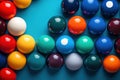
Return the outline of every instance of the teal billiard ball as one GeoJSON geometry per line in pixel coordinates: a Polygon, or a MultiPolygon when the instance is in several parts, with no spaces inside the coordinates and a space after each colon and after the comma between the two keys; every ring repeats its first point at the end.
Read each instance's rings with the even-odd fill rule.
{"type": "Polygon", "coordinates": [[[74,48],[74,41],[70,36],[66,35],[63,35],[59,37],[56,42],[56,47],[59,53],[60,52],[62,54],[69,54],[71,51],[72,53],[72,51],[74,48]]]}
{"type": "Polygon", "coordinates": [[[88,23],[88,29],[91,34],[96,35],[102,34],[105,30],[107,26],[106,23],[103,18],[99,17],[94,17],[91,19],[90,20],[88,23]]]}
{"type": "Polygon", "coordinates": [[[35,52],[29,55],[27,60],[27,64],[30,70],[40,70],[44,67],[46,62],[45,57],[40,54],[41,53],[35,52]]]}
{"type": "Polygon", "coordinates": [[[119,10],[119,5],[117,0],[103,0],[103,1],[101,5],[101,14],[104,15],[102,16],[106,18],[110,18],[116,15],[119,10]]]}
{"type": "Polygon", "coordinates": [[[98,52],[98,53],[107,55],[108,54],[110,53],[113,47],[113,43],[111,39],[109,37],[105,36],[102,36],[98,38],[95,43],[95,47],[98,52]]]}
{"type": "Polygon", "coordinates": [[[84,61],[84,65],[86,69],[92,71],[96,71],[101,67],[102,61],[99,56],[95,54],[90,54],[92,55],[87,56],[84,61]]]}
{"type": "Polygon", "coordinates": [[[57,70],[61,68],[63,66],[64,60],[62,55],[58,53],[52,53],[48,56],[47,60],[47,64],[50,69],[57,70]]]}
{"type": "Polygon", "coordinates": [[[55,42],[53,38],[51,36],[47,35],[42,35],[37,41],[37,45],[38,51],[44,54],[48,54],[52,51],[53,51],[55,46],[55,42]]]}
{"type": "Polygon", "coordinates": [[[48,22],[48,29],[50,33],[55,33],[53,34],[60,33],[64,32],[64,31],[66,28],[66,20],[61,16],[54,16],[50,18],[48,22]]]}
{"type": "Polygon", "coordinates": [[[94,43],[92,39],[88,36],[82,36],[78,38],[76,42],[76,48],[77,52],[79,52],[81,54],[86,54],[92,51],[93,47],[94,47],[94,43]]]}
{"type": "Polygon", "coordinates": [[[99,8],[99,4],[98,0],[83,0],[81,3],[81,10],[83,14],[84,15],[88,17],[92,17],[93,16],[98,12],[99,8]]]}
{"type": "Polygon", "coordinates": [[[81,68],[83,64],[83,60],[81,56],[79,54],[75,53],[73,53],[69,54],[66,58],[65,63],[67,69],[71,71],[75,71],[80,69],[81,68]]]}
{"type": "Polygon", "coordinates": [[[61,6],[62,8],[63,13],[68,14],[69,15],[74,14],[78,11],[79,7],[79,0],[62,0],[61,6]]]}

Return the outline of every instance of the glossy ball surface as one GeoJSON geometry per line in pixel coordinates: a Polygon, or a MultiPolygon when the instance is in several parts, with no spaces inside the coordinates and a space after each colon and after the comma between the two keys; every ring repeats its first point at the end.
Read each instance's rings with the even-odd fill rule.
{"type": "Polygon", "coordinates": [[[90,20],[88,23],[88,29],[91,34],[96,35],[102,34],[105,30],[106,28],[106,23],[103,18],[99,17],[94,17],[91,19],[90,20]]]}
{"type": "Polygon", "coordinates": [[[72,51],[74,48],[74,41],[70,36],[66,35],[63,35],[59,37],[56,42],[56,47],[58,51],[62,54],[69,54],[71,51],[72,53],[72,51]]]}
{"type": "Polygon", "coordinates": [[[115,16],[119,9],[119,8],[117,0],[104,0],[101,5],[101,14],[106,18],[110,18],[114,16],[115,16]]]}
{"type": "Polygon", "coordinates": [[[0,70],[0,79],[3,80],[16,80],[16,73],[12,70],[8,68],[4,68],[0,70]]]}
{"type": "Polygon", "coordinates": [[[106,36],[101,36],[103,37],[99,37],[96,41],[95,43],[95,47],[98,52],[102,54],[106,54],[105,55],[110,53],[113,47],[113,43],[111,39],[110,38],[106,36]]]}
{"type": "Polygon", "coordinates": [[[0,55],[0,69],[6,66],[7,61],[7,57],[5,55],[1,54],[0,55]]]}
{"type": "Polygon", "coordinates": [[[27,64],[29,68],[29,69],[34,70],[41,70],[45,65],[45,61],[46,63],[45,57],[43,56],[39,53],[33,53],[29,55],[27,60],[27,64]]]}
{"type": "Polygon", "coordinates": [[[91,17],[95,15],[99,9],[99,4],[98,0],[83,0],[81,3],[81,7],[82,13],[86,16],[91,17]]]}
{"type": "Polygon", "coordinates": [[[64,18],[60,16],[53,16],[55,17],[51,17],[48,22],[48,26],[49,32],[54,33],[54,34],[57,33],[61,33],[65,30],[66,26],[66,22],[64,18]]]}
{"type": "Polygon", "coordinates": [[[110,21],[108,23],[108,24],[107,28],[110,34],[116,35],[120,35],[120,18],[114,18],[110,19],[110,21]]]}
{"type": "Polygon", "coordinates": [[[120,67],[120,61],[118,57],[114,55],[109,55],[104,59],[103,64],[103,66],[105,70],[109,73],[114,73],[118,71],[120,67]]]}
{"type": "Polygon", "coordinates": [[[16,47],[16,40],[11,36],[7,34],[3,35],[0,37],[0,51],[6,54],[8,54],[14,51],[16,47]]]}
{"type": "Polygon", "coordinates": [[[24,9],[30,6],[31,2],[33,1],[31,0],[13,0],[13,1],[17,8],[24,9]]]}
{"type": "Polygon", "coordinates": [[[62,56],[63,55],[61,55],[57,53],[53,53],[49,55],[47,59],[47,63],[49,68],[52,69],[60,69],[62,66],[64,62],[64,60],[62,56]]]}
{"type": "Polygon", "coordinates": [[[51,36],[47,35],[42,35],[37,41],[37,47],[40,52],[44,54],[48,54],[49,52],[50,54],[51,50],[52,52],[55,46],[55,42],[53,38],[51,36]]]}
{"type": "Polygon", "coordinates": [[[16,14],[16,8],[14,4],[12,3],[14,2],[8,1],[2,1],[0,4],[0,17],[2,17],[2,18],[7,20],[13,18],[16,14]]]}
{"type": "Polygon", "coordinates": [[[33,37],[30,35],[25,34],[25,35],[20,36],[17,41],[17,47],[19,51],[25,54],[27,54],[31,53],[34,49],[35,45],[35,41],[33,37]]]}
{"type": "Polygon", "coordinates": [[[71,14],[69,15],[74,14],[78,11],[79,7],[79,0],[62,0],[62,3],[61,4],[63,13],[67,14],[71,14]]]}
{"type": "Polygon", "coordinates": [[[101,67],[102,63],[102,61],[99,56],[95,54],[93,54],[89,55],[84,61],[84,64],[86,69],[92,71],[96,71],[101,67]]]}
{"type": "Polygon", "coordinates": [[[114,46],[115,50],[119,55],[120,53],[120,38],[117,38],[115,41],[114,46]]]}
{"type": "Polygon", "coordinates": [[[85,31],[87,23],[86,25],[86,23],[85,19],[83,17],[79,16],[74,16],[70,18],[68,22],[68,28],[69,32],[75,35],[77,35],[81,34],[85,31]]]}
{"type": "Polygon", "coordinates": [[[26,63],[26,57],[21,53],[17,51],[15,51],[10,54],[9,55],[7,61],[8,64],[10,68],[12,68],[14,70],[19,70],[23,69],[26,63]]]}
{"type": "Polygon", "coordinates": [[[6,30],[6,23],[1,17],[0,20],[0,36],[4,34],[5,34],[6,30]]]}
{"type": "Polygon", "coordinates": [[[76,42],[76,47],[77,51],[81,54],[85,54],[90,52],[90,50],[91,52],[94,46],[94,43],[92,39],[90,37],[86,36],[82,36],[78,38],[76,42]],[[89,45],[88,46],[88,44],[89,44],[89,45]]]}
{"type": "Polygon", "coordinates": [[[65,63],[66,67],[70,70],[73,71],[79,70],[82,66],[83,64],[83,60],[79,54],[76,53],[73,53],[69,54],[66,58],[65,63]]]}
{"type": "Polygon", "coordinates": [[[15,17],[11,19],[10,19],[7,25],[8,32],[12,35],[15,36],[19,36],[23,34],[24,34],[24,33],[26,30],[26,25],[27,27],[25,20],[23,18],[19,17],[15,17]]]}

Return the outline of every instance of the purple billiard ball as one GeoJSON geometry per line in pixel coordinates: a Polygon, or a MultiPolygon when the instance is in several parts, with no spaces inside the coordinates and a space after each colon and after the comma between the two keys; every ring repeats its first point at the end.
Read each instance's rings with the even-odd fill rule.
{"type": "Polygon", "coordinates": [[[61,68],[64,62],[64,60],[62,56],[63,55],[61,55],[57,53],[53,53],[49,55],[47,59],[47,63],[49,68],[52,69],[57,69],[61,68]]]}
{"type": "Polygon", "coordinates": [[[0,17],[0,36],[4,34],[6,31],[6,22],[2,19],[0,17]]]}

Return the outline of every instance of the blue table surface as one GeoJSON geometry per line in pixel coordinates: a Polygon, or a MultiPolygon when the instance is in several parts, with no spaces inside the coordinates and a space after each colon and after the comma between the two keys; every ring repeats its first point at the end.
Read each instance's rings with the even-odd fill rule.
{"type": "MultiPolygon", "coordinates": [[[[61,9],[61,1],[63,0],[33,0],[33,1],[30,7],[26,9],[22,10],[18,10],[17,15],[17,16],[21,17],[25,19],[27,23],[27,30],[25,34],[29,34],[33,36],[35,39],[36,40],[42,35],[48,34],[49,35],[50,35],[49,32],[48,33],[47,23],[48,21],[52,16],[59,15],[63,16],[61,9]]],[[[51,72],[53,71],[49,70],[47,66],[46,66],[40,71],[35,72],[28,69],[28,67],[26,64],[25,68],[20,71],[17,71],[17,80],[120,80],[120,72],[119,72],[115,74],[109,74],[104,71],[103,66],[96,72],[91,72],[86,70],[84,66],[79,70],[75,72],[72,72],[66,69],[65,65],[59,70],[56,72],[51,72]]],[[[85,34],[84,32],[82,35],[88,35],[93,38],[94,42],[97,37],[95,37],[89,34],[86,28],[85,34]]],[[[79,7],[79,11],[74,15],[78,15],[83,16],[81,13],[81,9],[79,7]]],[[[120,18],[120,9],[118,13],[115,17],[120,18]]],[[[101,35],[104,35],[109,36],[107,31],[107,30],[101,35]]],[[[66,30],[62,35],[64,34],[69,35],[67,28],[66,30]]],[[[100,8],[99,11],[95,16],[101,16],[100,12],[100,8]]],[[[82,36],[80,35],[78,36],[72,36],[74,39],[75,41],[77,37],[82,36]]],[[[95,49],[90,53],[92,53],[96,54],[95,49]]],[[[55,40],[56,40],[56,36],[55,36],[51,35],[55,40]]],[[[110,36],[113,40],[113,42],[116,37],[112,37],[110,36]]],[[[113,49],[111,53],[115,54],[114,49],[113,49]]],[[[36,53],[37,51],[37,49],[35,49],[33,53],[36,53]]],[[[66,21],[70,18],[66,17],[66,21]]],[[[83,56],[83,60],[84,58],[86,56],[83,56]]],[[[90,19],[86,19],[87,21],[90,19]]],[[[60,35],[57,36],[58,38],[60,35]]],[[[72,51],[75,52],[75,51],[76,50],[72,51]]],[[[120,1],[119,4],[120,6],[120,1]]],[[[107,19],[106,22],[107,24],[107,19]]]]}

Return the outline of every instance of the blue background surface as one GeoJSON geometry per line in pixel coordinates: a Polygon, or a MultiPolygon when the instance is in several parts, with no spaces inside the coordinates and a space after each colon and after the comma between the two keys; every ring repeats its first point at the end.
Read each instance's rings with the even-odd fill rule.
{"type": "MultiPolygon", "coordinates": [[[[53,16],[58,15],[64,16],[62,15],[61,6],[61,0],[34,0],[29,8],[22,10],[18,10],[17,15],[25,19],[27,23],[27,29],[26,34],[28,34],[32,35],[35,39],[36,40],[42,35],[46,34],[50,34],[48,33],[47,24],[48,20],[53,16]]],[[[120,72],[119,72],[115,74],[109,74],[105,72],[102,66],[101,67],[97,72],[93,72],[87,71],[82,65],[82,68],[78,71],[74,72],[70,72],[70,71],[66,69],[65,65],[58,71],[57,72],[53,72],[49,70],[47,66],[46,66],[40,71],[34,72],[29,70],[27,64],[24,69],[20,71],[17,71],[17,80],[120,80],[120,72]]],[[[81,35],[88,35],[92,37],[95,42],[95,40],[97,37],[95,37],[89,34],[87,30],[86,30],[84,34],[81,35]]],[[[79,7],[79,11],[74,15],[78,15],[82,16],[80,8],[79,7]]],[[[101,35],[104,35],[109,36],[107,31],[106,31],[101,35]]],[[[115,17],[116,17],[120,18],[120,9],[119,12],[115,17]]],[[[78,36],[72,36],[74,39],[75,41],[77,37],[82,36],[80,35],[78,36]]],[[[62,34],[66,34],[69,35],[67,28],[66,31],[62,34]]],[[[100,11],[100,9],[96,16],[101,16],[100,11]]],[[[95,49],[90,53],[95,53],[96,55],[95,49]]],[[[37,49],[35,49],[33,53],[36,53],[37,51],[37,49]]],[[[113,40],[114,42],[115,37],[111,37],[113,40]]],[[[113,51],[110,53],[115,53],[113,48],[113,51]]],[[[56,38],[53,34],[54,39],[56,39],[56,38]]],[[[66,22],[68,18],[66,17],[66,22]]],[[[86,56],[83,56],[83,60],[84,58],[86,56]]],[[[86,19],[87,21],[90,19],[86,19]]],[[[120,6],[120,1],[119,4],[120,6]]],[[[60,36],[59,34],[58,37],[60,36]]],[[[107,21],[106,22],[107,24],[107,21]]]]}

